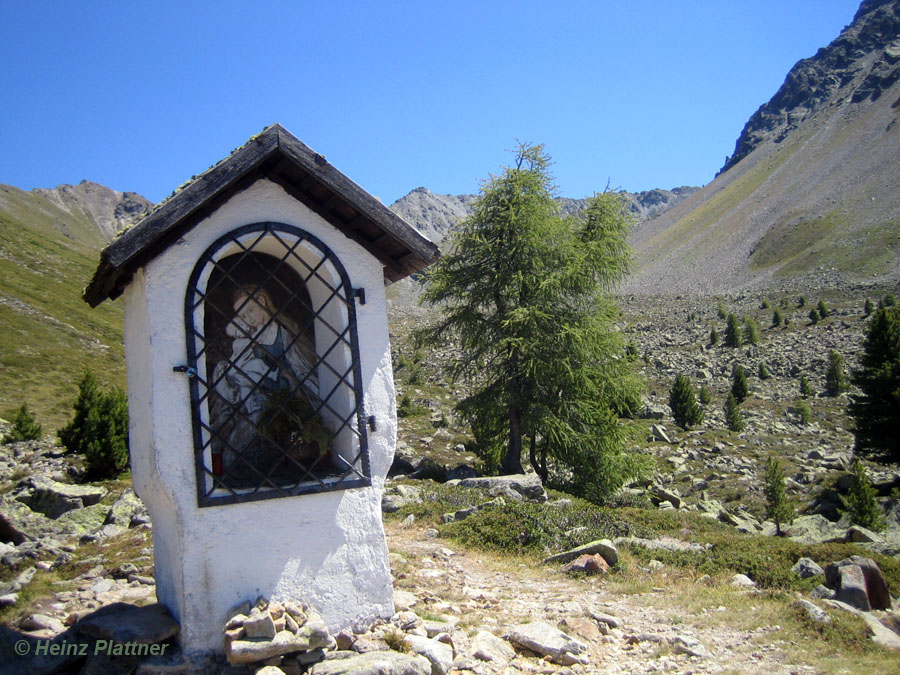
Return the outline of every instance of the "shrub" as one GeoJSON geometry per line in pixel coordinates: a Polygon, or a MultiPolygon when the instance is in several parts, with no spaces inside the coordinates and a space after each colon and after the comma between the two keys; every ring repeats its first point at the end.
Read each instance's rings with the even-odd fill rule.
{"type": "Polygon", "coordinates": [[[801,374],[800,383],[800,393],[803,398],[807,398],[813,394],[811,386],[806,378],[805,374],[801,374]]]}
{"type": "Polygon", "coordinates": [[[726,319],[728,314],[722,302],[720,300],[717,307],[717,315],[719,319],[726,319]]]}
{"type": "Polygon", "coordinates": [[[851,402],[850,411],[856,422],[856,444],[858,450],[880,451],[896,460],[900,459],[900,311],[896,308],[878,310],[869,322],[863,344],[863,354],[861,358],[861,368],[853,373],[853,382],[861,389],[861,396],[851,402]]]}
{"type": "Polygon", "coordinates": [[[698,394],[698,398],[701,404],[705,406],[710,404],[712,400],[712,395],[706,385],[702,385],[700,389],[698,394]]]}
{"type": "Polygon", "coordinates": [[[771,376],[764,362],[760,361],[758,369],[758,376],[760,380],[765,380],[770,378],[771,376]]]}
{"type": "Polygon", "coordinates": [[[891,307],[897,307],[897,302],[895,296],[891,293],[887,293],[884,297],[882,301],[884,308],[891,307]]]}
{"type": "Polygon", "coordinates": [[[746,375],[746,373],[740,364],[736,364],[732,372],[732,385],[731,392],[738,403],[742,403],[747,397],[749,393],[749,387],[746,375]]]}
{"type": "Polygon", "coordinates": [[[42,432],[42,428],[28,409],[27,404],[23,403],[17,410],[13,419],[13,424],[11,429],[4,439],[4,444],[32,440],[40,440],[42,432]]]}
{"type": "Polygon", "coordinates": [[[761,304],[761,308],[764,309],[768,309],[770,308],[770,304],[768,300],[764,299],[761,304]]]}
{"type": "Polygon", "coordinates": [[[786,328],[789,325],[790,321],[788,316],[786,315],[784,315],[783,320],[783,324],[786,328]]]}
{"type": "Polygon", "coordinates": [[[877,532],[885,529],[885,524],[882,511],[876,500],[874,489],[871,485],[867,472],[860,459],[856,457],[851,464],[850,471],[852,480],[849,492],[846,497],[840,497],[848,515],[853,523],[877,532]]]}
{"type": "Polygon", "coordinates": [[[740,346],[741,342],[741,331],[739,322],[734,314],[728,314],[724,339],[724,343],[726,346],[735,348],[740,346]]]}
{"type": "Polygon", "coordinates": [[[826,384],[825,390],[828,395],[833,397],[837,396],[848,389],[848,381],[843,366],[843,360],[840,354],[832,350],[828,356],[828,363],[825,380],[826,384]]]}
{"type": "Polygon", "coordinates": [[[773,311],[772,326],[773,328],[777,328],[781,325],[783,320],[783,316],[780,310],[777,308],[773,311]]]}
{"type": "Polygon", "coordinates": [[[826,305],[824,301],[820,299],[817,306],[817,310],[820,318],[824,320],[829,314],[829,310],[826,305]]]}
{"type": "Polygon", "coordinates": [[[776,525],[776,535],[781,536],[781,523],[789,523],[793,520],[794,510],[788,501],[785,491],[783,470],[779,462],[774,457],[768,457],[765,469],[765,482],[764,489],[766,500],[766,517],[772,519],[776,525]]]}
{"type": "Polygon", "coordinates": [[[715,328],[710,330],[709,341],[710,346],[713,346],[717,344],[719,340],[719,335],[715,328]]]}
{"type": "Polygon", "coordinates": [[[743,416],[741,412],[739,404],[733,393],[729,392],[724,409],[725,415],[725,419],[728,429],[735,432],[739,432],[743,430],[745,426],[743,416]]]}
{"type": "Polygon", "coordinates": [[[864,316],[868,317],[874,310],[874,304],[871,299],[867,297],[865,301],[864,308],[864,316]]]}
{"type": "Polygon", "coordinates": [[[703,418],[703,412],[696,400],[695,394],[688,378],[680,373],[676,378],[669,397],[669,405],[676,423],[684,429],[688,429],[692,426],[700,423],[703,418]]]}
{"type": "Polygon", "coordinates": [[[812,325],[818,324],[819,319],[819,312],[815,309],[810,309],[808,316],[812,325]]]}
{"type": "Polygon", "coordinates": [[[802,308],[806,305],[806,301],[805,296],[801,295],[798,300],[798,307],[802,308]]]}
{"type": "Polygon", "coordinates": [[[751,317],[744,317],[743,340],[745,344],[756,345],[759,343],[760,336],[758,327],[755,320],[751,317]]]}
{"type": "Polygon", "coordinates": [[[797,411],[800,417],[800,422],[805,425],[810,424],[812,417],[812,412],[810,406],[804,401],[799,401],[797,404],[797,411]]]}
{"type": "Polygon", "coordinates": [[[69,452],[84,455],[88,479],[98,479],[115,477],[127,468],[129,459],[128,448],[128,419],[127,400],[121,389],[115,388],[108,392],[101,391],[93,374],[88,372],[83,377],[79,385],[79,395],[74,404],[75,415],[70,423],[58,432],[60,440],[69,452]]]}

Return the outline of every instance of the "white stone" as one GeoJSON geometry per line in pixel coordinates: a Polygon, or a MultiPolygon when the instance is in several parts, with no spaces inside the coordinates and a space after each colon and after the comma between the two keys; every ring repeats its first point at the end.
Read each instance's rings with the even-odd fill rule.
{"type": "Polygon", "coordinates": [[[562,665],[584,664],[588,663],[587,646],[583,643],[567,635],[558,629],[544,622],[538,621],[532,623],[516,626],[506,638],[512,643],[535,652],[541,655],[549,656],[552,662],[562,665]]]}
{"type": "Polygon", "coordinates": [[[452,647],[449,645],[430,638],[414,635],[407,635],[403,640],[403,644],[406,646],[414,653],[424,657],[431,663],[431,675],[446,675],[452,666],[454,656],[452,647]]]}
{"type": "Polygon", "coordinates": [[[158,600],[168,607],[182,628],[179,639],[186,654],[222,650],[221,631],[231,607],[264,591],[273,600],[303,601],[320,611],[330,629],[359,624],[393,614],[391,579],[380,508],[385,476],[392,460],[397,426],[382,266],[375,257],[272,182],[261,180],[231,198],[137,272],[125,290],[125,343],[128,372],[132,473],[135,492],[142,498],[152,519],[158,600]],[[198,507],[189,378],[172,370],[186,361],[184,302],[190,276],[202,253],[218,239],[240,226],[266,221],[290,224],[313,234],[341,260],[353,287],[366,289],[366,304],[356,306],[365,412],[377,419],[377,430],[368,432],[372,487],[203,508],[198,507]]]}
{"type": "Polygon", "coordinates": [[[515,651],[508,643],[488,631],[481,630],[473,639],[469,651],[469,655],[479,660],[493,662],[501,666],[507,665],[515,656],[515,651]]]}

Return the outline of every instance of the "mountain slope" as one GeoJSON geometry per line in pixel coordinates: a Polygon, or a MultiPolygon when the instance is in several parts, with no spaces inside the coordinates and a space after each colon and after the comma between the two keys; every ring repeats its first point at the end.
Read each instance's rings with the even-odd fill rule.
{"type": "Polygon", "coordinates": [[[136,194],[117,192],[93,183],[83,182],[78,186],[61,186],[53,190],[26,191],[0,184],[0,326],[0,416],[26,401],[48,433],[69,419],[79,378],[85,368],[94,371],[102,382],[124,385],[124,350],[122,344],[122,310],[119,301],[92,310],[81,300],[80,293],[96,266],[100,249],[111,236],[112,228],[128,221],[127,214],[142,212],[151,203],[136,194]]]}
{"type": "Polygon", "coordinates": [[[735,152],[714,182],[636,232],[630,240],[638,256],[638,273],[626,284],[626,291],[673,293],[722,293],[769,286],[834,285],[857,283],[893,283],[900,280],[900,80],[900,0],[863,2],[854,20],[832,44],[793,67],[780,91],[750,119],[737,143],[735,152]]]}

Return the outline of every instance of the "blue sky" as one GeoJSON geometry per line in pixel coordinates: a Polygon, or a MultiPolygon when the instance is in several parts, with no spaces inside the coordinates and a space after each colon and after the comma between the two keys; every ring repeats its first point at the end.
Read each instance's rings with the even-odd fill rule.
{"type": "Polygon", "coordinates": [[[418,186],[449,194],[477,192],[480,181],[509,162],[517,140],[544,144],[556,163],[553,169],[562,196],[583,197],[608,186],[632,191],[709,183],[722,165],[749,116],[775,93],[793,64],[834,40],[859,7],[855,0],[608,0],[403,2],[350,0],[213,2],[0,0],[0,182],[26,189],[90,180],[157,201],[274,121],[280,123],[367,190],[389,204],[418,186]]]}

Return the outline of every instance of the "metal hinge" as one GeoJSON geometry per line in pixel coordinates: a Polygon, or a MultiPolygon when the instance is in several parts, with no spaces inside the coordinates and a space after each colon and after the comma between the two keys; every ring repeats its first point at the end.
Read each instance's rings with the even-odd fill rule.
{"type": "Polygon", "coordinates": [[[366,299],[365,288],[361,287],[362,288],[357,288],[352,291],[354,297],[358,299],[361,305],[366,305],[366,299]]]}
{"type": "Polygon", "coordinates": [[[372,432],[375,432],[377,427],[376,423],[376,419],[374,415],[370,415],[367,420],[369,428],[372,432]]]}
{"type": "Polygon", "coordinates": [[[196,377],[198,371],[194,367],[186,365],[182,365],[173,367],[173,372],[180,372],[186,374],[188,378],[196,377]]]}

